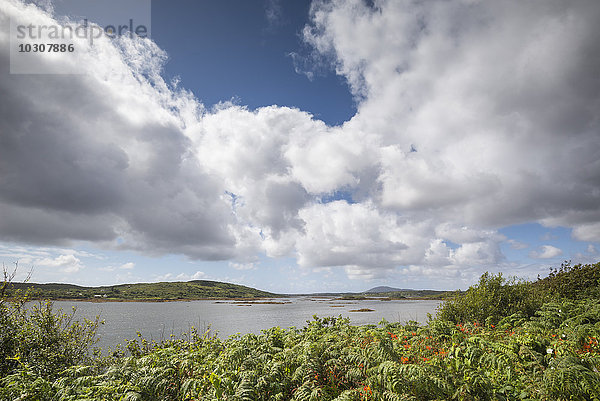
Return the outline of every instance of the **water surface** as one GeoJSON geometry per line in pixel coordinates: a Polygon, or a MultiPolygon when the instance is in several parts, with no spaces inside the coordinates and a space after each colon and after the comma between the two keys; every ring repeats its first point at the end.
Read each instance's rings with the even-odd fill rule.
{"type": "Polygon", "coordinates": [[[337,316],[349,317],[352,324],[358,325],[369,324],[377,324],[383,319],[392,322],[404,322],[414,320],[422,323],[426,322],[428,313],[434,314],[441,301],[405,300],[393,300],[389,301],[375,300],[343,301],[330,298],[300,297],[270,300],[278,304],[258,303],[240,303],[233,301],[215,301],[211,300],[164,302],[99,302],[55,301],[53,306],[69,312],[75,305],[77,318],[93,318],[97,315],[106,322],[99,328],[100,346],[104,349],[137,337],[137,330],[147,339],[158,341],[169,338],[172,334],[178,337],[190,331],[193,326],[203,333],[210,328],[212,334],[224,339],[233,334],[259,333],[263,330],[275,326],[285,327],[302,327],[316,315],[320,317],[337,316]],[[350,312],[358,309],[371,309],[373,312],[350,312]]]}

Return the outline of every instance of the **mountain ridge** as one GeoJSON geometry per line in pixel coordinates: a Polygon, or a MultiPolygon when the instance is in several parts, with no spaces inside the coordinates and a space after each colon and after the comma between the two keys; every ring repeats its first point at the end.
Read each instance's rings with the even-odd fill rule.
{"type": "Polygon", "coordinates": [[[378,286],[364,292],[333,292],[325,293],[281,294],[265,291],[242,285],[224,282],[208,280],[193,280],[189,281],[137,283],[97,286],[84,286],[75,284],[59,283],[31,283],[13,282],[9,284],[9,291],[19,290],[24,291],[29,289],[31,293],[31,298],[57,300],[108,301],[164,301],[187,300],[216,299],[247,299],[276,298],[302,296],[318,296],[339,297],[351,299],[364,299],[371,296],[395,299],[442,298],[447,291],[401,289],[387,286],[378,286]]]}

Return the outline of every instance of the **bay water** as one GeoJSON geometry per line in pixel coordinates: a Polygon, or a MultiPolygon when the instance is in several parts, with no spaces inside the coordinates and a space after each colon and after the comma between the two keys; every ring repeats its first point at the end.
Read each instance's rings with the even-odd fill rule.
{"type": "Polygon", "coordinates": [[[75,319],[100,317],[105,323],[99,327],[98,333],[100,340],[98,344],[103,350],[114,349],[117,344],[125,345],[125,339],[137,339],[137,331],[148,340],[160,341],[172,337],[181,338],[183,333],[190,333],[193,327],[201,334],[209,330],[209,334],[224,339],[234,334],[260,333],[262,330],[277,326],[284,328],[294,327],[301,328],[313,319],[313,315],[320,317],[341,316],[348,317],[352,325],[377,324],[383,319],[389,322],[399,322],[416,321],[422,324],[426,322],[430,313],[434,316],[441,301],[427,300],[382,300],[378,299],[356,300],[341,300],[329,297],[292,297],[282,299],[260,300],[251,302],[206,300],[165,302],[104,302],[54,301],[54,308],[69,312],[76,306],[75,319]]]}

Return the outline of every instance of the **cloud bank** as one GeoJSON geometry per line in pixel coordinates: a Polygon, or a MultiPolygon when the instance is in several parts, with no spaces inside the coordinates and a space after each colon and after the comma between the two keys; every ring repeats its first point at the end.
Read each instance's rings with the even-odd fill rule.
{"type": "MultiPolygon", "coordinates": [[[[295,257],[303,268],[343,268],[350,278],[377,278],[394,271],[452,277],[471,267],[496,265],[504,260],[499,244],[508,240],[496,230],[509,225],[531,222],[572,228],[576,240],[600,242],[600,29],[600,5],[594,0],[554,0],[486,2],[473,1],[375,1],[373,6],[353,1],[314,1],[303,39],[347,81],[359,105],[355,117],[340,126],[329,126],[298,109],[274,106],[252,110],[225,102],[208,110],[189,92],[163,80],[160,74],[167,55],[148,39],[99,39],[93,51],[61,55],[47,62],[81,65],[82,75],[9,75],[9,33],[0,33],[0,240],[19,243],[65,245],[83,240],[110,249],[129,249],[152,255],[177,253],[204,260],[230,260],[241,269],[251,268],[258,255],[295,257]]],[[[16,0],[0,0],[0,24],[8,27],[8,20],[53,22],[52,16],[16,0]]],[[[533,252],[532,257],[551,258],[561,254],[549,245],[533,252]]],[[[76,270],[78,261],[64,259],[47,262],[76,270]]]]}

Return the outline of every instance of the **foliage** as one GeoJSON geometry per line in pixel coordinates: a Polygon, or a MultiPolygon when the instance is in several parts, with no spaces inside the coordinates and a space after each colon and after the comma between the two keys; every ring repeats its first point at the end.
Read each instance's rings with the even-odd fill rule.
{"type": "Polygon", "coordinates": [[[533,285],[486,274],[477,285],[464,293],[465,300],[450,300],[453,309],[442,309],[439,317],[422,327],[412,321],[406,324],[382,322],[378,325],[353,326],[344,318],[315,318],[302,328],[271,328],[259,334],[236,335],[224,340],[193,332],[189,337],[154,343],[140,337],[127,343],[127,349],[90,363],[71,366],[54,378],[46,376],[25,364],[0,380],[0,399],[73,400],[348,400],[600,400],[600,301],[594,298],[578,299],[555,298],[534,308],[533,297],[542,295],[533,285]]]}
{"type": "Polygon", "coordinates": [[[560,268],[551,269],[549,276],[536,282],[535,286],[546,293],[552,294],[556,297],[560,297],[574,299],[581,299],[591,297],[600,297],[600,263],[583,265],[579,264],[571,266],[569,262],[563,262],[560,268]]]}
{"type": "Polygon", "coordinates": [[[34,304],[29,301],[30,293],[16,290],[7,291],[11,286],[11,280],[14,276],[14,272],[9,275],[4,267],[4,279],[0,288],[0,375],[4,376],[16,371],[20,374],[29,374],[36,377],[53,379],[58,376],[61,371],[70,366],[92,360],[89,352],[90,348],[96,341],[95,333],[100,322],[98,318],[93,321],[85,319],[81,322],[74,320],[75,314],[75,309],[69,313],[53,310],[51,302],[47,301],[34,304]]]}
{"type": "Polygon", "coordinates": [[[57,380],[49,380],[27,369],[22,369],[1,380],[0,397],[13,399],[25,394],[42,394],[52,400],[268,400],[560,400],[596,400],[600,394],[600,345],[600,300],[547,303],[531,318],[506,328],[474,322],[459,324],[437,319],[422,327],[383,322],[380,326],[353,326],[344,318],[316,318],[301,329],[270,328],[257,335],[233,336],[226,340],[195,334],[190,338],[153,343],[138,339],[129,343],[129,352],[114,355],[102,365],[74,366],[64,371],[57,380]]]}
{"type": "Polygon", "coordinates": [[[483,323],[496,323],[504,317],[518,314],[523,318],[530,318],[546,302],[567,299],[600,298],[600,263],[592,264],[571,266],[568,262],[564,262],[559,269],[551,269],[549,276],[531,283],[514,279],[506,280],[501,273],[494,275],[487,272],[480,277],[479,283],[471,287],[467,291],[456,293],[454,297],[444,303],[439,312],[439,317],[456,323],[460,322],[475,321],[483,323]]]}
{"type": "Polygon", "coordinates": [[[464,293],[458,293],[451,299],[443,304],[439,312],[439,317],[456,323],[472,321],[490,324],[496,324],[504,317],[519,313],[527,317],[533,316],[535,312],[543,303],[547,297],[535,289],[530,283],[519,281],[515,279],[507,280],[500,274],[494,275],[487,272],[481,276],[478,284],[471,287],[464,293]]]}
{"type": "Polygon", "coordinates": [[[451,292],[447,291],[427,290],[401,290],[399,291],[385,291],[373,293],[368,292],[364,294],[368,296],[385,297],[392,299],[416,298],[423,299],[446,299],[451,292]]]}

